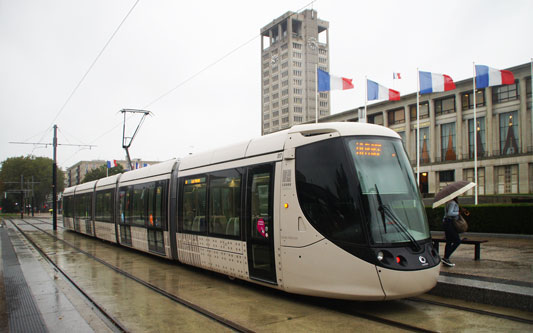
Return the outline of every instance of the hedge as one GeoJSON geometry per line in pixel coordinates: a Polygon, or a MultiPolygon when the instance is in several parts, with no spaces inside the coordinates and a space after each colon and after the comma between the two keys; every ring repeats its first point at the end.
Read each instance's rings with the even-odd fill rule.
{"type": "MultiPolygon", "coordinates": [[[[497,204],[469,205],[461,205],[470,212],[470,216],[464,216],[469,225],[469,232],[493,233],[516,234],[533,234],[533,204],[525,203],[527,204],[497,204]]],[[[436,208],[426,207],[426,212],[428,219],[430,230],[435,231],[442,231],[442,220],[444,213],[444,208],[443,206],[436,208]]]]}

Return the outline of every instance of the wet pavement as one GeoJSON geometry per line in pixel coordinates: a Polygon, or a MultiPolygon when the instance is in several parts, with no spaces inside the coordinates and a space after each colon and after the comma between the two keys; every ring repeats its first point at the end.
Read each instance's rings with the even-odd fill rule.
{"type": "MultiPolygon", "coordinates": [[[[481,245],[481,260],[474,260],[474,245],[461,244],[451,257],[451,261],[456,264],[455,267],[442,266],[438,286],[429,293],[438,295],[489,304],[519,309],[533,312],[533,235],[513,235],[466,233],[460,237],[475,240],[488,240],[481,245]]],[[[444,237],[442,232],[433,232],[432,236],[437,238],[444,237]]],[[[440,253],[443,254],[445,245],[440,243],[440,253]]]]}
{"type": "MultiPolygon", "coordinates": [[[[392,327],[371,319],[377,316],[393,321],[397,320],[433,331],[455,331],[459,330],[486,331],[532,331],[533,325],[503,319],[431,304],[423,301],[447,302],[451,304],[533,320],[533,312],[521,311],[498,307],[493,305],[508,306],[504,304],[484,305],[424,294],[419,300],[407,300],[384,302],[347,302],[292,295],[237,280],[232,281],[218,274],[160,259],[70,232],[57,231],[58,236],[109,263],[172,294],[185,299],[255,331],[281,332],[294,331],[398,331],[399,327],[392,327]]],[[[210,330],[225,331],[229,329],[160,295],[132,280],[118,274],[110,268],[39,232],[31,231],[31,235],[39,245],[46,249],[50,257],[100,305],[131,331],[177,331],[204,332],[210,330]]],[[[481,246],[481,261],[474,261],[474,246],[461,245],[451,258],[457,265],[453,268],[443,267],[438,286],[447,296],[460,298],[465,293],[460,284],[463,279],[473,283],[478,295],[486,294],[488,289],[479,288],[482,282],[494,285],[529,288],[533,285],[533,264],[529,257],[533,251],[533,238],[511,238],[466,234],[465,237],[490,240],[481,246]]],[[[45,321],[49,331],[66,332],[71,326],[54,326],[57,321],[78,321],[89,331],[105,331],[109,327],[62,278],[45,264],[35,261],[31,266],[42,266],[52,284],[57,286],[53,294],[65,297],[64,304],[70,303],[69,309],[55,308],[49,302],[45,307],[56,317],[45,321]],[[70,313],[73,308],[78,315],[70,313]]],[[[20,257],[26,258],[30,252],[12,229],[9,235],[19,249],[20,257]]],[[[23,229],[30,231],[32,227],[27,226],[23,229]]],[[[37,256],[33,252],[33,261],[37,256]]]]}

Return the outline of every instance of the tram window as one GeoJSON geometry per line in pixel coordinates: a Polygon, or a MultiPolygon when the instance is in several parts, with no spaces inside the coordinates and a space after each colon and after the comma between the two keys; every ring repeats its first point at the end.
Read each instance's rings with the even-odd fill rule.
{"type": "Polygon", "coordinates": [[[183,230],[193,232],[205,233],[207,228],[206,226],[207,188],[206,177],[187,178],[183,182],[182,211],[181,209],[182,226],[183,230]]]}
{"type": "Polygon", "coordinates": [[[358,204],[359,200],[355,190],[358,185],[350,174],[351,166],[347,159],[345,147],[341,139],[329,139],[297,148],[296,153],[296,183],[298,199],[305,216],[315,228],[325,236],[333,240],[351,243],[364,243],[364,236],[361,224],[361,213],[358,204]]]}
{"type": "Polygon", "coordinates": [[[146,218],[148,223],[148,227],[155,227],[155,217],[157,212],[155,210],[154,212],[155,200],[155,182],[153,183],[147,184],[145,189],[146,201],[147,214],[146,218]]]}
{"type": "Polygon", "coordinates": [[[64,196],[63,199],[63,216],[66,217],[72,217],[71,210],[70,212],[71,206],[71,197],[68,197],[64,196]]]}
{"type": "Polygon", "coordinates": [[[215,173],[210,175],[209,182],[209,234],[220,235],[234,237],[240,236],[241,193],[241,173],[234,169],[215,173]]]}
{"type": "Polygon", "coordinates": [[[112,222],[113,202],[113,190],[106,190],[104,191],[100,191],[96,192],[95,213],[95,220],[102,222],[112,222]]]}
{"type": "Polygon", "coordinates": [[[133,188],[133,211],[131,223],[138,226],[145,226],[146,214],[146,208],[145,204],[147,193],[148,192],[143,185],[135,185],[133,188]]]}
{"type": "Polygon", "coordinates": [[[155,227],[160,228],[166,228],[166,204],[165,206],[167,192],[166,190],[168,182],[164,181],[165,182],[158,182],[154,190],[155,192],[155,209],[153,218],[155,227]]]}
{"type": "Polygon", "coordinates": [[[130,199],[129,192],[127,187],[121,187],[119,193],[119,200],[120,210],[119,208],[120,217],[119,219],[120,223],[126,223],[127,219],[130,215],[129,211],[130,203],[130,199]]]}
{"type": "Polygon", "coordinates": [[[91,206],[91,199],[92,193],[87,193],[76,196],[76,216],[79,218],[87,219],[91,219],[92,217],[91,206]]]}

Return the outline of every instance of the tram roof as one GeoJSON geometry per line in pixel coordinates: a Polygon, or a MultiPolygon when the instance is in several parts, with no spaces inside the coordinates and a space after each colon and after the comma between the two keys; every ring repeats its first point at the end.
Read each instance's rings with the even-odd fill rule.
{"type": "Polygon", "coordinates": [[[306,136],[328,133],[338,133],[342,136],[359,135],[374,135],[400,138],[396,132],[386,127],[372,124],[345,122],[331,122],[329,123],[310,124],[296,125],[291,128],[218,149],[195,154],[183,158],[180,162],[179,170],[185,170],[197,167],[215,164],[234,160],[244,158],[256,156],[282,151],[289,135],[299,133],[306,136]]]}
{"type": "Polygon", "coordinates": [[[156,164],[123,173],[120,179],[121,183],[133,180],[162,175],[171,173],[174,166],[177,161],[175,158],[170,160],[166,161],[156,164]]]}
{"type": "Polygon", "coordinates": [[[98,180],[94,180],[94,181],[87,182],[76,186],[75,191],[76,194],[82,192],[87,192],[87,190],[91,190],[90,191],[94,190],[95,185],[97,181],[98,180]]]}

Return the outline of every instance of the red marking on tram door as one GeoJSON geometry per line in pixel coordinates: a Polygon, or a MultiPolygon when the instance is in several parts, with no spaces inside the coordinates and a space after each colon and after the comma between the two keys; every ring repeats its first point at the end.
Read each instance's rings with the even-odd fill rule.
{"type": "Polygon", "coordinates": [[[268,237],[266,231],[265,227],[265,223],[264,219],[260,218],[257,221],[257,231],[264,237],[268,237]]]}

